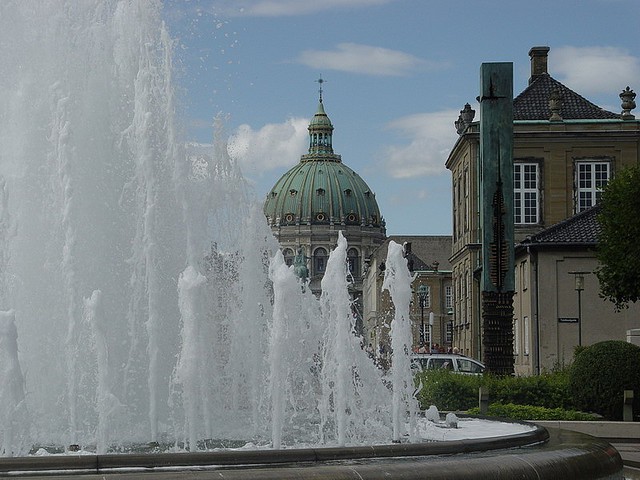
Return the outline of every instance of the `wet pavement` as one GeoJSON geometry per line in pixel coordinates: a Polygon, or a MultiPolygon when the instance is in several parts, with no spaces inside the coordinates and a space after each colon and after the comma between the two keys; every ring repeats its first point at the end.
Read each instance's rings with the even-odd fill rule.
{"type": "Polygon", "coordinates": [[[631,480],[640,480],[640,442],[633,443],[611,443],[619,452],[623,460],[625,467],[624,474],[626,479],[631,480]]]}

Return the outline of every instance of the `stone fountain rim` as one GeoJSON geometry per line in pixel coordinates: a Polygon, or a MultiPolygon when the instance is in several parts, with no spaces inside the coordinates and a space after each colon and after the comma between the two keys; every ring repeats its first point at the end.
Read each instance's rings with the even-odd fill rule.
{"type": "Polygon", "coordinates": [[[81,470],[98,472],[106,469],[133,468],[189,467],[211,465],[222,466],[243,465],[256,467],[283,464],[316,463],[355,460],[414,457],[422,457],[470,453],[530,446],[548,442],[549,434],[546,428],[532,423],[486,417],[482,419],[527,425],[533,428],[529,431],[492,437],[442,441],[431,441],[419,443],[399,443],[380,445],[334,447],[312,447],[306,448],[246,450],[226,450],[168,453],[76,454],[0,458],[0,474],[15,471],[72,470],[81,470]]]}

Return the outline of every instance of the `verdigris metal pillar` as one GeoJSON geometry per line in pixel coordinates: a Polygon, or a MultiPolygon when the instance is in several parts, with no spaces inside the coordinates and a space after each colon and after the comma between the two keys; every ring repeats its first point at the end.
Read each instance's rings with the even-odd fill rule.
{"type": "Polygon", "coordinates": [[[513,344],[513,297],[515,285],[514,276],[513,150],[513,63],[482,63],[480,77],[480,222],[482,230],[482,304],[483,358],[489,372],[500,375],[511,375],[514,371],[513,344]]]}

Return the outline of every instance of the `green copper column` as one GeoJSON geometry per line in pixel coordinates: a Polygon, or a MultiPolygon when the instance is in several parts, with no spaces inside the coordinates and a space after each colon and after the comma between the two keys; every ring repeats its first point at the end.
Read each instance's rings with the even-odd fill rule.
{"type": "Polygon", "coordinates": [[[483,262],[481,290],[482,296],[483,358],[489,372],[500,375],[508,375],[514,373],[513,342],[514,249],[513,172],[513,63],[482,63],[480,73],[480,222],[482,230],[482,254],[483,262]]]}

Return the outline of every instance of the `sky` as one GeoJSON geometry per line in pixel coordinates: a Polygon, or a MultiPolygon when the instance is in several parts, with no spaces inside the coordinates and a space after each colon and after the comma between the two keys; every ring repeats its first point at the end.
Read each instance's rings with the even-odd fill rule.
{"type": "Polygon", "coordinates": [[[185,134],[187,141],[212,143],[214,118],[222,118],[231,156],[236,160],[261,201],[276,182],[308,150],[308,123],[318,108],[318,79],[323,78],[323,105],[334,126],[333,147],[344,163],[360,174],[375,194],[390,235],[449,235],[452,231],[451,206],[451,176],[444,164],[458,136],[453,125],[466,102],[478,112],[479,67],[486,62],[514,62],[514,96],[526,89],[530,72],[529,49],[534,46],[549,46],[549,74],[597,105],[617,113],[621,112],[619,93],[627,86],[640,93],[640,0],[536,0],[276,0],[165,0],[163,14],[170,34],[175,40],[175,67],[185,134]]]}

